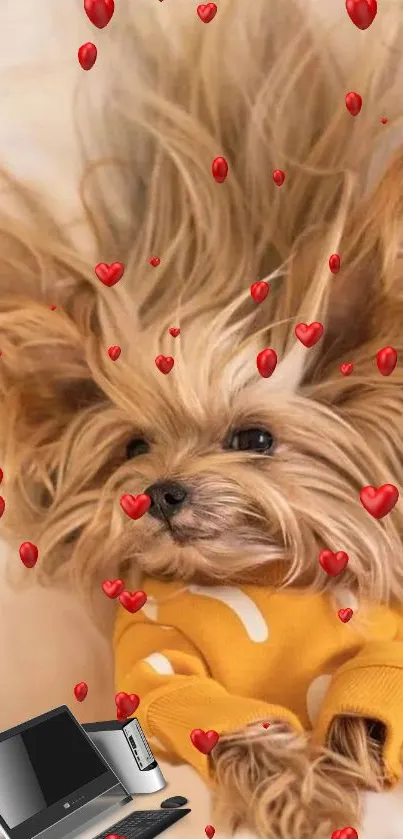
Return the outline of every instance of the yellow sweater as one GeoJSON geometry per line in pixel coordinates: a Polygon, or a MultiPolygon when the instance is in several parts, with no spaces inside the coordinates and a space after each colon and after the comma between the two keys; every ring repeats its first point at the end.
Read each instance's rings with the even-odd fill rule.
{"type": "Polygon", "coordinates": [[[352,605],[347,596],[337,604],[329,597],[290,590],[282,591],[254,586],[232,587],[209,587],[188,586],[145,579],[142,585],[149,599],[141,611],[132,615],[119,605],[115,634],[116,670],[116,690],[140,695],[140,704],[136,714],[148,737],[157,739],[164,748],[166,759],[186,761],[209,780],[209,761],[192,744],[189,733],[194,729],[215,730],[221,734],[240,729],[253,722],[284,719],[297,731],[312,730],[317,743],[325,743],[331,721],[338,715],[357,715],[382,721],[387,728],[384,758],[392,784],[400,777],[400,756],[403,740],[403,615],[391,609],[378,606],[364,616],[356,610],[350,622],[343,624],[337,614],[338,608],[352,605]]]}

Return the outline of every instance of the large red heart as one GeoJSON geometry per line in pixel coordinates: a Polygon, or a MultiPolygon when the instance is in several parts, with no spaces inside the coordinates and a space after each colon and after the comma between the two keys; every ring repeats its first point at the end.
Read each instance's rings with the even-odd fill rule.
{"type": "Polygon", "coordinates": [[[88,693],[88,686],[85,682],[81,682],[77,684],[76,684],[74,688],[74,694],[76,699],[80,702],[84,701],[88,693]]]}
{"type": "Polygon", "coordinates": [[[226,179],[228,172],[228,164],[225,158],[221,156],[214,158],[212,165],[212,171],[213,177],[217,183],[223,183],[226,179]]]}
{"type": "Polygon", "coordinates": [[[305,347],[310,348],[316,344],[319,341],[323,334],[323,325],[317,321],[310,324],[300,323],[295,326],[295,334],[298,339],[305,347]]]}
{"type": "Polygon", "coordinates": [[[102,584],[102,588],[104,592],[109,598],[113,599],[119,596],[119,594],[123,591],[124,585],[124,581],[118,578],[113,580],[105,580],[102,584]]]}
{"type": "Polygon", "coordinates": [[[124,273],[124,264],[117,262],[110,265],[104,263],[100,263],[96,266],[95,271],[97,277],[105,286],[111,287],[117,283],[122,277],[124,273]]]}
{"type": "Polygon", "coordinates": [[[149,509],[151,505],[151,497],[145,494],[140,494],[136,496],[131,494],[123,494],[120,499],[120,505],[122,509],[131,519],[135,520],[141,518],[149,509]]]}
{"type": "Polygon", "coordinates": [[[257,303],[263,302],[266,298],[270,290],[270,285],[265,281],[260,281],[253,283],[250,287],[250,292],[253,300],[257,303]]]}
{"type": "Polygon", "coordinates": [[[215,832],[215,828],[211,825],[207,825],[205,828],[205,833],[207,837],[207,839],[213,839],[214,836],[216,831],[215,832]]]}
{"type": "Polygon", "coordinates": [[[212,730],[205,731],[201,729],[193,729],[190,735],[191,740],[193,744],[201,753],[206,755],[210,753],[217,743],[219,739],[219,735],[216,731],[212,730]]]}
{"type": "Polygon", "coordinates": [[[346,623],[350,621],[353,616],[353,610],[350,608],[343,608],[338,610],[338,616],[341,622],[346,623]]]}
{"type": "Polygon", "coordinates": [[[108,348],[108,354],[112,361],[115,361],[120,357],[121,353],[121,349],[122,348],[117,345],[113,345],[108,348]]]}
{"type": "Polygon", "coordinates": [[[332,833],[331,839],[358,839],[358,833],[354,828],[350,827],[345,827],[345,828],[337,830],[332,833]]]}
{"type": "Polygon", "coordinates": [[[163,355],[160,355],[155,358],[155,363],[158,369],[164,374],[168,374],[172,369],[174,365],[174,357],[167,357],[163,355]]]}
{"type": "Polygon", "coordinates": [[[345,568],[349,560],[348,554],[343,551],[339,551],[335,553],[330,550],[322,550],[319,555],[319,562],[326,573],[333,577],[338,576],[345,568]]]}
{"type": "Polygon", "coordinates": [[[25,567],[29,568],[33,568],[37,562],[38,556],[38,549],[36,545],[30,542],[25,542],[20,545],[19,552],[20,558],[25,567]]]}
{"type": "Polygon", "coordinates": [[[97,48],[92,42],[87,42],[80,46],[78,53],[78,59],[80,64],[83,69],[87,71],[91,69],[94,65],[96,61],[97,57],[97,48]]]}
{"type": "Polygon", "coordinates": [[[91,22],[98,28],[102,29],[109,23],[114,13],[115,6],[114,5],[114,0],[84,0],[84,8],[87,15],[91,22]]]}
{"type": "Polygon", "coordinates": [[[214,2],[210,2],[206,4],[202,4],[197,7],[197,13],[202,22],[207,23],[213,20],[217,12],[217,6],[214,2]]]}
{"type": "Polygon", "coordinates": [[[387,515],[395,506],[399,497],[399,491],[394,485],[388,484],[384,484],[378,488],[371,486],[367,486],[362,489],[360,493],[360,500],[365,509],[376,519],[380,519],[387,515]]]}
{"type": "Polygon", "coordinates": [[[119,596],[119,600],[122,606],[128,611],[133,614],[138,611],[143,607],[147,600],[147,594],[141,590],[133,592],[130,592],[124,589],[119,596]]]}
{"type": "Polygon", "coordinates": [[[269,378],[273,373],[276,367],[277,363],[277,355],[275,351],[271,348],[267,348],[258,353],[256,360],[257,368],[261,376],[265,378],[269,378]]]}
{"type": "Polygon", "coordinates": [[[125,692],[120,692],[115,695],[115,703],[118,711],[123,715],[127,717],[133,714],[136,710],[140,702],[140,698],[135,694],[130,694],[130,695],[125,692]]]}
{"type": "Polygon", "coordinates": [[[391,346],[387,346],[378,351],[376,358],[376,361],[379,372],[384,376],[389,376],[394,370],[396,366],[397,362],[397,353],[395,349],[391,346]]]}
{"type": "Polygon", "coordinates": [[[348,14],[353,23],[360,29],[363,30],[367,29],[372,23],[377,13],[377,0],[346,0],[345,6],[348,14]]]}

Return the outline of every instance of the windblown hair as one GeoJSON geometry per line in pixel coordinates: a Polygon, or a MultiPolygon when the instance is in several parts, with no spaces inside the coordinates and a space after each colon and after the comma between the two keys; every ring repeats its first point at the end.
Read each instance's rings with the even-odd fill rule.
{"type": "MultiPolygon", "coordinates": [[[[403,287],[400,267],[403,209],[403,151],[395,140],[403,124],[400,64],[403,16],[400,5],[385,0],[371,29],[356,31],[348,17],[330,28],[294,1],[221,0],[215,20],[204,27],[189,2],[170,0],[140,13],[138,2],[121,3],[102,40],[107,80],[103,108],[88,112],[96,88],[104,90],[101,65],[84,76],[78,102],[79,123],[103,123],[81,192],[94,238],[94,257],[80,254],[37,197],[13,183],[26,219],[1,218],[0,240],[0,442],[7,508],[3,521],[11,540],[37,542],[41,560],[24,578],[49,582],[68,571],[85,597],[92,592],[96,579],[126,568],[162,576],[225,582],[247,579],[264,583],[269,563],[280,562],[279,585],[309,585],[319,590],[339,583],[326,578],[316,560],[321,547],[346,550],[351,558],[342,585],[353,586],[365,601],[403,601],[403,513],[399,504],[385,520],[375,521],[359,503],[361,487],[389,483],[402,487],[403,368],[400,363],[390,378],[379,375],[375,360],[378,349],[391,344],[403,358],[403,287]],[[163,478],[184,480],[192,489],[194,504],[171,540],[154,521],[129,521],[118,506],[121,493],[136,493],[163,478]],[[225,450],[223,444],[231,430],[256,425],[270,430],[276,444],[271,458],[225,450]],[[94,275],[94,264],[124,262],[125,277],[113,288],[104,287],[94,275]],[[323,322],[324,338],[308,350],[295,339],[296,323],[323,322]],[[269,380],[258,377],[255,354],[268,345],[276,350],[280,363],[269,380]],[[272,290],[263,305],[253,303],[248,286],[257,279],[269,280],[272,290]],[[229,176],[222,185],[213,181],[210,164],[219,154],[228,158],[229,176]],[[125,447],[132,437],[147,440],[148,453],[128,462],[125,447]],[[364,108],[355,119],[345,109],[345,94],[353,89],[361,94],[364,108]],[[173,373],[163,377],[153,362],[159,353],[175,356],[173,373]],[[332,276],[327,263],[332,252],[341,254],[341,272],[332,276]],[[278,167],[287,173],[282,189],[275,187],[270,173],[278,167]],[[347,38],[355,45],[351,57],[337,54],[347,38]],[[120,344],[122,356],[113,364],[106,348],[120,344]],[[341,376],[339,364],[354,361],[353,375],[341,376]],[[180,325],[181,333],[174,345],[167,328],[180,325]],[[147,262],[153,254],[162,258],[158,269],[147,262]],[[383,171],[386,150],[391,162],[383,171]]],[[[232,748],[246,748],[244,763],[231,760],[231,748],[218,755],[217,775],[232,792],[232,809],[255,789],[262,772],[279,780],[261,797],[254,822],[266,839],[316,837],[308,812],[325,810],[322,829],[350,806],[355,813],[359,788],[380,788],[382,776],[376,739],[369,737],[367,721],[346,721],[333,729],[333,772],[323,773],[328,753],[313,759],[305,742],[273,728],[259,759],[242,732],[232,748]],[[284,805],[269,824],[267,812],[284,805]]],[[[96,142],[83,132],[84,152],[96,142]]]]}

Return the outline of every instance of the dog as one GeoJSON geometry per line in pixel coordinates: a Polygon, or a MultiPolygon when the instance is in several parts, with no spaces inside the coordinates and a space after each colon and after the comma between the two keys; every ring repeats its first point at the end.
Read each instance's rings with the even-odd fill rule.
{"type": "MultiPolygon", "coordinates": [[[[103,129],[99,135],[99,163],[89,165],[82,192],[99,262],[124,264],[124,277],[112,288],[98,280],[92,262],[77,252],[42,201],[21,184],[12,184],[28,219],[1,218],[0,277],[0,433],[6,503],[5,530],[16,545],[28,538],[40,547],[37,566],[23,577],[51,584],[68,574],[86,601],[107,575],[125,575],[139,586],[143,577],[203,586],[266,585],[266,570],[277,561],[285,566],[279,588],[333,598],[342,584],[352,589],[362,603],[400,609],[403,591],[403,515],[398,505],[382,521],[370,516],[357,499],[363,486],[402,485],[403,371],[399,363],[390,376],[379,373],[375,356],[389,346],[403,357],[403,293],[400,254],[403,207],[403,151],[396,148],[386,168],[373,174],[379,151],[403,116],[397,62],[401,30],[396,8],[386,4],[367,31],[353,30],[350,18],[331,30],[292,0],[274,3],[221,0],[215,18],[204,25],[193,6],[171,0],[145,15],[123,2],[103,40],[109,75],[103,129]],[[124,492],[140,493],[161,480],[179,481],[191,490],[192,504],[167,528],[149,514],[130,524],[117,503],[124,492]],[[347,551],[350,559],[342,579],[324,574],[317,557],[323,549],[347,551]],[[348,34],[356,39],[354,61],[336,61],[330,47],[348,34]],[[308,349],[295,336],[295,326],[321,323],[322,339],[308,349]],[[256,360],[267,347],[275,352],[278,365],[271,376],[260,376],[256,360]],[[355,117],[344,106],[347,91],[359,91],[364,106],[355,117]],[[228,160],[228,178],[217,184],[211,162],[220,155],[228,160]],[[250,286],[259,280],[271,289],[262,303],[252,300],[250,286]],[[174,369],[164,376],[153,361],[159,356],[174,356],[174,369]],[[341,269],[333,275],[328,258],[340,254],[341,269]],[[271,179],[274,169],[286,173],[281,187],[271,179]],[[122,349],[116,362],[107,353],[112,345],[122,349]],[[339,365],[353,364],[352,375],[343,375],[339,365]],[[167,35],[167,20],[181,32],[167,35]],[[173,326],[181,329],[175,340],[168,331],[173,326]]],[[[389,782],[383,757],[384,722],[351,715],[333,719],[326,746],[317,747],[309,732],[296,734],[279,718],[264,731],[260,722],[222,736],[210,757],[219,812],[233,829],[244,823],[267,839],[328,839],[330,830],[358,821],[361,790],[379,791],[389,782]]],[[[93,68],[83,81],[85,102],[99,80],[93,68]]]]}

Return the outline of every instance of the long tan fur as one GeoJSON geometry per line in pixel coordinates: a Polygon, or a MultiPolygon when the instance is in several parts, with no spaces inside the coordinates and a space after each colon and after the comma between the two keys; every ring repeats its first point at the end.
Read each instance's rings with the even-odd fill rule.
{"type": "MultiPolygon", "coordinates": [[[[396,507],[392,519],[376,522],[358,504],[359,489],[366,484],[402,483],[403,367],[383,378],[374,363],[377,350],[389,344],[403,354],[403,293],[399,258],[402,236],[403,154],[396,140],[403,123],[399,54],[403,17],[401,5],[384,0],[372,28],[362,33],[347,19],[329,28],[293,1],[221,0],[215,20],[203,26],[191,3],[174,0],[139,11],[138,3],[122,1],[103,43],[108,82],[103,110],[88,114],[92,86],[102,87],[94,71],[84,76],[77,111],[85,149],[90,145],[81,120],[99,124],[99,161],[90,162],[82,193],[96,245],[93,265],[77,253],[36,197],[13,185],[28,216],[25,223],[2,217],[0,237],[0,436],[8,502],[4,524],[15,544],[28,538],[40,546],[40,562],[28,576],[47,584],[67,572],[86,598],[102,576],[119,570],[217,582],[254,579],[263,585],[268,562],[284,562],[283,584],[326,588],[338,582],[325,580],[316,560],[321,547],[341,544],[351,557],[342,585],[352,585],[364,601],[403,601],[403,513],[396,507]],[[163,477],[184,479],[194,490],[195,504],[183,526],[181,546],[159,532],[156,522],[128,522],[117,503],[122,492],[138,492],[163,477]],[[270,429],[277,443],[274,457],[265,460],[221,449],[228,430],[252,421],[270,429]],[[125,263],[125,278],[113,288],[104,288],[94,275],[95,261],[125,263]],[[295,341],[295,324],[323,321],[324,337],[315,349],[307,350],[295,341]],[[255,354],[266,346],[276,348],[280,363],[271,380],[259,379],[255,354]],[[151,453],[127,463],[124,446],[133,437],[147,437],[151,453]],[[248,285],[257,278],[271,282],[270,295],[261,307],[251,301],[248,285]],[[229,178],[220,186],[212,179],[211,162],[219,154],[229,159],[229,178]],[[343,100],[348,90],[360,92],[364,105],[357,119],[347,113],[343,100]],[[158,353],[175,355],[175,370],[164,378],[154,366],[158,353]],[[330,253],[341,253],[342,269],[335,277],[327,268],[330,253]],[[286,183],[278,190],[270,175],[275,167],[286,170],[286,183]],[[385,173],[378,158],[389,141],[393,156],[385,173]],[[122,357],[114,364],[106,353],[110,344],[122,346],[122,357]],[[340,376],[339,363],[354,360],[354,375],[340,376]],[[175,324],[182,330],[173,349],[167,329],[175,324]],[[355,42],[350,60],[341,48],[346,37],[355,42]],[[152,254],[162,258],[157,270],[147,263],[152,254]]],[[[363,720],[336,720],[327,752],[314,754],[309,742],[275,726],[264,736],[248,731],[223,741],[216,759],[217,794],[230,821],[252,823],[266,839],[313,839],[357,816],[360,788],[380,789],[383,779],[379,745],[363,720]]]]}

